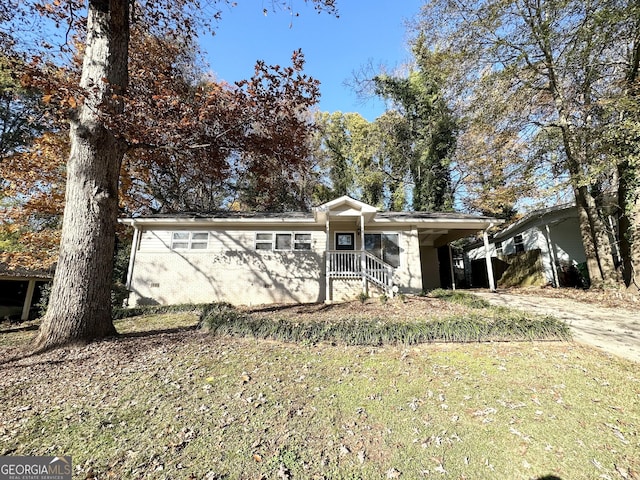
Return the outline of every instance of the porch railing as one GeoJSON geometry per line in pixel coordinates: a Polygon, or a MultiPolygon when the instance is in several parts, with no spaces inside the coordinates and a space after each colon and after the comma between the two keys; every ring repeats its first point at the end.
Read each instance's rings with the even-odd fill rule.
{"type": "Polygon", "coordinates": [[[363,278],[384,289],[385,293],[393,295],[393,267],[371,253],[364,251],[327,251],[327,276],[330,278],[363,278]]]}

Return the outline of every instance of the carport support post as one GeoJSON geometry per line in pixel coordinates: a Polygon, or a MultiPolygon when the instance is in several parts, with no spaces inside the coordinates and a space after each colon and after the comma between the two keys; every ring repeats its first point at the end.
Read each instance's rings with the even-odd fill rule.
{"type": "MultiPolygon", "coordinates": [[[[483,239],[485,251],[485,257],[489,284],[489,288],[493,293],[496,290],[493,271],[491,258],[490,253],[490,248],[488,236],[488,229],[483,230],[483,239]]],[[[488,227],[491,228],[492,224],[488,227]]]]}
{"type": "Polygon", "coordinates": [[[362,291],[364,295],[368,295],[368,284],[366,276],[366,269],[365,246],[365,225],[364,216],[361,212],[360,219],[360,247],[361,245],[360,260],[361,262],[360,269],[362,277],[362,291]]]}
{"type": "Polygon", "coordinates": [[[126,286],[127,290],[131,291],[132,287],[133,273],[135,262],[136,254],[139,247],[140,239],[140,231],[136,225],[134,220],[132,224],[134,231],[132,243],[128,268],[127,273],[126,286]]]}
{"type": "Polygon", "coordinates": [[[554,281],[554,287],[558,288],[560,287],[559,280],[559,276],[557,270],[557,262],[555,244],[552,243],[551,239],[550,230],[547,222],[545,225],[546,238],[547,246],[549,253],[550,260],[552,273],[554,281]]]}
{"type": "Polygon", "coordinates": [[[331,303],[331,287],[330,262],[330,242],[331,238],[330,233],[330,224],[329,213],[327,213],[326,224],[325,226],[326,232],[325,264],[325,304],[331,303]]]}
{"type": "Polygon", "coordinates": [[[29,315],[34,292],[35,291],[36,281],[32,279],[28,281],[28,285],[21,316],[21,321],[25,321],[29,319],[29,315]]]}
{"type": "Polygon", "coordinates": [[[451,244],[448,244],[448,249],[450,265],[450,270],[452,286],[452,290],[456,291],[455,275],[455,271],[453,261],[452,249],[451,244]]]}

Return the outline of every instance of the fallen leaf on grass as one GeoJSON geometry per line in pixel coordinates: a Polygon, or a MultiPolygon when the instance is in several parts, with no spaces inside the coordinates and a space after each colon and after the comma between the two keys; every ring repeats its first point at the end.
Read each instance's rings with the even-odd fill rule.
{"type": "Polygon", "coordinates": [[[402,476],[401,472],[394,468],[390,468],[386,473],[386,478],[389,479],[395,479],[400,478],[401,474],[402,476]]]}
{"type": "Polygon", "coordinates": [[[434,471],[441,474],[446,475],[447,473],[447,472],[441,464],[436,467],[435,467],[434,471]]]}
{"type": "Polygon", "coordinates": [[[285,464],[280,464],[279,470],[278,470],[277,474],[277,478],[283,480],[288,480],[292,477],[291,476],[288,470],[284,465],[285,464]]]}

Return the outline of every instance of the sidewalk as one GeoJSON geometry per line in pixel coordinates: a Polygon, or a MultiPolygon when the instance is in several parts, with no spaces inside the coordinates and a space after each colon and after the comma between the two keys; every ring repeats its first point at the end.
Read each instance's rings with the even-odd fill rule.
{"type": "Polygon", "coordinates": [[[595,346],[609,353],[640,363],[640,311],[634,311],[617,308],[607,308],[592,304],[566,299],[552,298],[527,294],[519,294],[473,290],[472,293],[488,301],[492,304],[516,308],[546,315],[551,315],[563,320],[572,328],[573,337],[575,341],[595,346]]]}

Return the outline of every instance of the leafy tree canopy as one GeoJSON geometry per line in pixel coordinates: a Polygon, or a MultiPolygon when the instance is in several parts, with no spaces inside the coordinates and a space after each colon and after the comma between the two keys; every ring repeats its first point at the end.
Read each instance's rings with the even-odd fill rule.
{"type": "MultiPolygon", "coordinates": [[[[113,269],[114,238],[119,210],[119,185],[124,157],[132,150],[144,147],[183,153],[188,148],[207,148],[216,144],[223,135],[225,123],[215,109],[218,87],[208,88],[182,82],[173,83],[169,72],[177,65],[165,65],[154,79],[139,89],[157,89],[154,95],[136,96],[134,73],[130,68],[131,52],[136,41],[151,48],[154,42],[143,42],[146,35],[163,38],[169,45],[192,44],[203,29],[211,29],[226,2],[201,2],[197,0],[139,0],[89,0],[86,4],[77,0],[10,2],[10,9],[0,8],[0,41],[18,51],[31,70],[20,80],[44,91],[43,101],[57,106],[59,115],[69,120],[70,155],[65,163],[66,177],[65,202],[58,262],[48,309],[36,341],[36,349],[43,350],[76,341],[84,341],[114,334],[109,294],[113,269]],[[60,28],[63,39],[61,52],[70,58],[66,65],[55,56],[50,43],[51,25],[60,28]],[[32,23],[36,13],[49,22],[44,29],[34,29],[32,23]],[[185,94],[177,100],[174,88],[185,94]]],[[[230,107],[242,109],[239,116],[248,120],[242,124],[244,136],[263,155],[270,151],[265,139],[274,138],[292,154],[298,145],[288,143],[282,125],[289,129],[302,122],[303,109],[314,103],[317,90],[314,80],[300,74],[302,55],[295,54],[292,68],[269,67],[259,62],[254,78],[235,87],[253,100],[230,107]],[[266,112],[270,115],[259,118],[254,115],[266,112]]],[[[318,10],[336,13],[334,0],[310,0],[318,10]]],[[[275,2],[271,4],[292,10],[292,2],[275,2]]]]}

